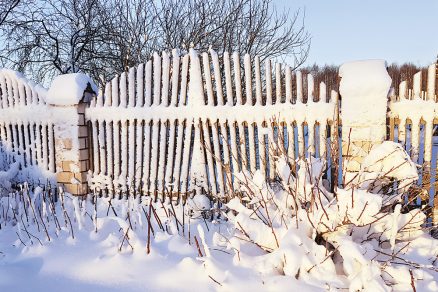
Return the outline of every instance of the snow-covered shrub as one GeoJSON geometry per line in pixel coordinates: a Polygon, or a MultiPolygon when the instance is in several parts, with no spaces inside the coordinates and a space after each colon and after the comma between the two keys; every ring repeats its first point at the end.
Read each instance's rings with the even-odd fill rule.
{"type": "Polygon", "coordinates": [[[347,288],[351,291],[390,291],[391,287],[396,289],[409,290],[420,281],[429,288],[437,287],[435,282],[428,282],[432,277],[429,273],[436,273],[435,263],[438,253],[438,243],[421,228],[426,217],[420,209],[402,212],[402,196],[418,177],[416,166],[400,146],[392,142],[385,142],[373,150],[364,160],[361,170],[349,184],[343,188],[335,188],[333,194],[323,186],[322,179],[326,164],[323,159],[310,158],[298,160],[295,165],[286,157],[276,157],[276,169],[279,180],[275,188],[265,181],[264,177],[259,171],[252,175],[241,173],[235,176],[241,183],[242,198],[233,198],[227,205],[230,210],[226,215],[235,227],[234,236],[227,242],[227,247],[236,250],[236,261],[249,266],[256,266],[261,274],[283,274],[329,290],[336,288],[347,288]],[[399,187],[389,193],[380,193],[381,186],[392,181],[396,178],[399,187]],[[427,245],[420,256],[413,246],[427,245]]]}

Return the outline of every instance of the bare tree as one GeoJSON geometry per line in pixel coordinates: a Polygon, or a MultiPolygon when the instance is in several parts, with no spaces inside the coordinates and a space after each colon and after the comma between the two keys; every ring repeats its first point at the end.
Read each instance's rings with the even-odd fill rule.
{"type": "Polygon", "coordinates": [[[300,65],[306,60],[310,42],[310,36],[305,29],[304,18],[299,10],[292,14],[288,11],[278,12],[270,0],[223,0],[219,1],[211,0],[162,0],[159,4],[154,5],[155,10],[162,34],[164,48],[175,47],[187,48],[193,46],[203,51],[213,48],[220,53],[227,51],[236,51],[242,54],[247,52],[253,56],[258,55],[263,59],[278,57],[282,55],[295,56],[296,66],[300,65]]]}
{"type": "Polygon", "coordinates": [[[132,0],[118,0],[120,1],[107,2],[105,19],[106,18],[111,20],[105,28],[105,33],[106,38],[102,45],[106,55],[106,60],[100,64],[106,67],[108,72],[115,74],[126,70],[131,67],[143,62],[156,50],[160,49],[158,45],[161,41],[155,15],[152,9],[154,0],[146,0],[142,1],[132,0]]]}
{"type": "Polygon", "coordinates": [[[252,56],[259,55],[262,60],[282,56],[295,58],[295,67],[300,66],[306,59],[311,39],[304,26],[304,16],[301,12],[277,11],[271,0],[78,0],[48,0],[32,2],[12,11],[14,17],[5,26],[3,33],[4,44],[0,48],[0,62],[32,75],[38,80],[48,79],[55,74],[82,71],[91,75],[96,79],[108,80],[114,75],[147,60],[156,51],[170,50],[174,48],[185,50],[191,47],[204,51],[212,48],[221,53],[225,51],[236,51],[242,54],[248,53],[252,56]]]}
{"type": "Polygon", "coordinates": [[[8,17],[16,7],[20,4],[20,0],[1,0],[0,3],[0,26],[4,23],[5,23],[8,17]]]}
{"type": "Polygon", "coordinates": [[[98,43],[103,41],[103,28],[105,24],[100,14],[101,8],[99,0],[49,0],[44,2],[33,2],[14,12],[14,19],[7,23],[4,35],[6,42],[2,49],[1,60],[13,65],[16,70],[29,72],[39,81],[57,74],[91,70],[93,62],[101,57],[104,52],[100,51],[98,43]]]}

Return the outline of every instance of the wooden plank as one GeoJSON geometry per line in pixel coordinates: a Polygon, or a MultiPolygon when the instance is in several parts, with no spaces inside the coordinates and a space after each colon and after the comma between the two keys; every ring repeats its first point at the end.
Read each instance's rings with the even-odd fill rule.
{"type": "Polygon", "coordinates": [[[41,130],[42,134],[42,152],[43,152],[42,156],[43,162],[43,166],[45,170],[48,170],[48,145],[47,128],[47,124],[43,123],[42,126],[41,130]]]}
{"type": "Polygon", "coordinates": [[[136,190],[135,177],[135,170],[137,166],[135,165],[137,164],[135,146],[136,142],[135,131],[135,122],[133,119],[129,120],[128,133],[128,175],[129,189],[133,192],[137,191],[136,190]]]}
{"type": "Polygon", "coordinates": [[[256,98],[256,104],[261,105],[263,105],[262,86],[261,77],[260,58],[261,57],[257,56],[255,58],[255,74],[256,98]]]}
{"type": "Polygon", "coordinates": [[[285,71],[285,89],[286,99],[286,103],[291,103],[292,101],[292,75],[291,68],[288,66],[286,66],[285,71]]]}
{"type": "Polygon", "coordinates": [[[155,52],[153,56],[153,69],[154,67],[153,74],[153,104],[154,106],[158,106],[161,102],[161,59],[159,55],[155,52]]]}
{"type": "Polygon", "coordinates": [[[165,106],[169,106],[170,105],[169,92],[170,72],[170,61],[168,53],[164,50],[162,53],[162,86],[161,99],[161,103],[165,105],[165,106]]]}
{"type": "Polygon", "coordinates": [[[112,86],[111,84],[112,95],[111,93],[112,99],[111,105],[114,106],[118,106],[119,104],[119,87],[118,76],[115,76],[111,82],[112,86]]]}
{"type": "Polygon", "coordinates": [[[189,54],[188,54],[183,57],[182,69],[181,74],[181,86],[180,99],[178,103],[178,105],[186,105],[187,103],[187,99],[188,79],[187,81],[189,66],[188,67],[189,62],[189,54]]]}
{"type": "Polygon", "coordinates": [[[150,60],[146,63],[145,74],[145,99],[144,106],[148,107],[152,105],[153,104],[152,87],[152,69],[153,63],[152,65],[152,60],[150,60]]]}
{"type": "Polygon", "coordinates": [[[266,95],[266,105],[271,105],[273,104],[272,93],[272,76],[271,61],[270,59],[266,59],[265,63],[265,67],[266,95]]]}
{"type": "Polygon", "coordinates": [[[210,63],[208,53],[204,52],[202,55],[203,61],[203,68],[204,74],[205,86],[207,93],[207,105],[210,106],[214,106],[214,99],[212,86],[211,73],[210,63]]]}
{"type": "Polygon", "coordinates": [[[304,99],[303,92],[303,84],[302,75],[301,71],[297,71],[296,74],[296,88],[297,94],[296,103],[302,103],[304,102],[303,97],[304,99]]]}
{"type": "Polygon", "coordinates": [[[257,139],[255,131],[255,123],[248,125],[249,140],[250,160],[250,168],[252,173],[253,173],[257,170],[256,163],[256,143],[258,142],[257,139]]]}
{"type": "Polygon", "coordinates": [[[212,138],[213,140],[214,152],[212,152],[213,158],[215,160],[216,168],[216,172],[215,179],[218,186],[219,187],[218,194],[223,197],[225,194],[225,187],[226,181],[224,181],[224,177],[222,171],[222,165],[220,149],[219,144],[219,138],[217,126],[219,122],[220,121],[215,121],[215,122],[211,124],[212,138]]]}
{"type": "MultiPolygon", "coordinates": [[[[24,143],[26,147],[25,146],[26,162],[26,166],[30,166],[32,163],[31,152],[30,150],[32,146],[32,144],[30,141],[29,134],[29,123],[25,122],[27,123],[24,123],[24,143]]],[[[54,152],[54,147],[51,147],[51,151],[54,152]]],[[[51,137],[53,143],[53,131],[51,137]]],[[[55,170],[51,169],[52,172],[55,172],[53,171],[55,170]]],[[[54,145],[52,142],[51,145],[54,145]]],[[[2,139],[1,139],[2,141],[4,140],[2,139]]],[[[0,128],[1,130],[1,126],[0,128]]]]}
{"type": "Polygon", "coordinates": [[[157,181],[158,162],[159,156],[158,157],[159,147],[159,121],[153,121],[152,130],[151,152],[150,171],[150,183],[151,185],[150,190],[155,192],[158,191],[157,186],[158,182],[157,181]]]}
{"type": "Polygon", "coordinates": [[[315,141],[315,125],[312,120],[312,122],[307,123],[308,133],[308,143],[307,148],[306,150],[309,156],[313,156],[314,155],[316,150],[315,141]]]}
{"type": "MultiPolygon", "coordinates": [[[[51,123],[49,123],[48,126],[48,140],[49,146],[48,144],[49,150],[49,168],[48,170],[53,173],[57,172],[56,171],[56,161],[55,150],[54,131],[54,125],[51,123]]],[[[25,134],[26,136],[26,131],[25,134]]],[[[30,144],[25,144],[28,145],[30,144]]]]}
{"type": "Polygon", "coordinates": [[[221,132],[221,142],[223,150],[223,170],[225,178],[225,191],[229,196],[231,193],[233,188],[231,174],[230,156],[231,146],[228,142],[228,129],[227,122],[223,123],[219,123],[220,128],[221,132]]]}
{"type": "Polygon", "coordinates": [[[235,81],[236,100],[236,104],[239,105],[243,105],[242,88],[241,70],[240,65],[240,57],[238,53],[234,52],[232,58],[233,56],[233,65],[235,81]]]}
{"type": "Polygon", "coordinates": [[[142,107],[144,104],[144,92],[145,94],[144,87],[144,70],[145,66],[142,62],[138,67],[137,69],[136,76],[136,87],[137,85],[136,91],[136,95],[135,106],[138,107],[142,107]]]}
{"type": "Polygon", "coordinates": [[[219,60],[217,53],[213,50],[211,48],[210,53],[213,64],[214,76],[216,89],[217,99],[217,104],[224,105],[225,105],[226,101],[224,97],[222,84],[221,71],[219,60]]]}
{"type": "Polygon", "coordinates": [[[276,63],[275,66],[275,73],[276,91],[276,103],[283,103],[282,96],[282,91],[281,69],[281,65],[280,63],[276,63]]]}
{"type": "Polygon", "coordinates": [[[159,156],[158,173],[157,177],[158,181],[157,186],[158,191],[163,193],[164,195],[165,189],[165,170],[166,166],[165,155],[168,143],[167,142],[167,132],[169,121],[167,120],[160,120],[160,135],[158,140],[159,142],[159,156]]]}
{"type": "Polygon", "coordinates": [[[202,123],[202,137],[201,137],[204,148],[205,155],[207,159],[205,162],[207,165],[209,173],[208,180],[208,190],[214,194],[218,193],[217,192],[216,187],[216,180],[215,169],[213,164],[214,154],[214,147],[212,143],[211,144],[209,129],[210,125],[210,121],[208,120],[202,123]]]}
{"type": "Polygon", "coordinates": [[[227,103],[230,107],[234,105],[233,88],[231,70],[230,60],[228,52],[224,52],[224,57],[223,55],[224,61],[225,77],[226,91],[226,95],[227,103]]]}
{"type": "MultiPolygon", "coordinates": [[[[179,178],[180,184],[180,188],[179,186],[178,191],[182,194],[180,195],[185,195],[187,191],[187,186],[189,178],[188,176],[189,172],[188,165],[189,167],[189,157],[191,152],[190,147],[191,136],[192,130],[192,123],[190,122],[186,119],[183,123],[184,130],[183,133],[184,133],[182,138],[184,142],[182,146],[182,150],[183,150],[181,153],[182,157],[180,159],[182,160],[181,165],[181,173],[179,178]]],[[[198,130],[198,134],[199,136],[199,132],[198,130]]]]}
{"type": "MultiPolygon", "coordinates": [[[[124,183],[127,182],[128,168],[128,129],[127,120],[122,120],[121,123],[120,147],[121,153],[121,174],[120,172],[121,179],[124,183]]],[[[126,184],[121,188],[123,189],[128,186],[126,184]]]]}
{"type": "Polygon", "coordinates": [[[246,99],[245,104],[249,105],[253,105],[252,88],[252,74],[251,59],[249,54],[245,54],[244,59],[245,80],[245,87],[246,99]]]}
{"type": "Polygon", "coordinates": [[[173,58],[172,59],[172,72],[171,99],[171,105],[176,106],[177,106],[178,102],[179,86],[180,66],[180,59],[179,54],[177,48],[172,51],[173,58]]]}
{"type": "Polygon", "coordinates": [[[106,161],[107,155],[107,150],[106,152],[107,147],[105,141],[105,127],[103,121],[99,122],[98,123],[98,136],[94,136],[97,137],[93,140],[98,140],[99,145],[97,149],[99,153],[100,160],[99,169],[101,174],[106,175],[107,173],[107,159],[106,161]]]}
{"type": "Polygon", "coordinates": [[[135,157],[135,190],[136,192],[141,189],[141,182],[143,166],[144,161],[142,160],[143,158],[143,121],[139,120],[135,120],[135,152],[136,150],[135,157]]]}
{"type": "Polygon", "coordinates": [[[128,77],[128,105],[129,107],[133,107],[135,106],[136,96],[136,69],[135,67],[131,67],[129,70],[128,77]]]}
{"type": "Polygon", "coordinates": [[[144,192],[149,192],[151,183],[150,180],[150,174],[151,156],[150,158],[151,150],[151,135],[150,137],[151,131],[150,120],[145,120],[143,126],[143,144],[142,142],[143,150],[143,164],[142,166],[143,170],[143,174],[142,178],[143,188],[142,188],[144,192]]]}
{"type": "Polygon", "coordinates": [[[114,152],[114,179],[118,179],[120,175],[120,163],[121,159],[120,152],[120,125],[119,121],[115,120],[117,121],[113,121],[113,130],[114,152]]]}
{"type": "Polygon", "coordinates": [[[126,72],[123,72],[120,76],[120,97],[119,95],[120,100],[119,107],[121,107],[126,108],[127,106],[128,91],[127,86],[127,79],[126,72]]]}
{"type": "Polygon", "coordinates": [[[435,91],[436,81],[438,78],[436,69],[437,65],[438,64],[431,64],[428,68],[428,73],[427,78],[428,76],[427,83],[427,100],[431,100],[435,101],[435,91]]]}
{"type": "Polygon", "coordinates": [[[177,121],[175,120],[171,120],[173,121],[169,121],[169,131],[168,152],[166,162],[166,167],[165,180],[166,183],[163,188],[171,195],[172,185],[174,181],[173,177],[174,169],[175,143],[176,137],[175,138],[176,126],[177,121]]]}
{"type": "Polygon", "coordinates": [[[177,121],[177,134],[175,138],[176,142],[175,155],[175,160],[173,168],[173,184],[171,188],[172,191],[176,191],[180,190],[181,165],[184,148],[183,149],[183,145],[184,139],[183,141],[184,127],[184,121],[177,121]]]}

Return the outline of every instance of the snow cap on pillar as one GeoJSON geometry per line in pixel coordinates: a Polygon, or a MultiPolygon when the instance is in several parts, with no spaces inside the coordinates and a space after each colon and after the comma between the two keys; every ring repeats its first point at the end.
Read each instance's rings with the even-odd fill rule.
{"type": "Polygon", "coordinates": [[[80,101],[87,102],[90,100],[86,100],[89,95],[86,93],[97,93],[98,89],[95,83],[86,75],[82,73],[71,73],[57,76],[53,81],[45,99],[48,104],[55,105],[64,106],[77,105],[80,101]]]}
{"type": "Polygon", "coordinates": [[[349,134],[352,141],[362,141],[383,142],[386,135],[386,121],[387,99],[390,89],[392,81],[387,71],[386,61],[382,60],[366,60],[345,63],[339,68],[340,84],[340,92],[342,100],[342,110],[341,110],[343,129],[343,140],[347,139],[349,134]]]}

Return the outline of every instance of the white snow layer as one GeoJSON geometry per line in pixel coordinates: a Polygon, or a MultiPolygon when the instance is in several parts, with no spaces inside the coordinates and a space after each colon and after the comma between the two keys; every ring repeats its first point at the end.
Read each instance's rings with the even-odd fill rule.
{"type": "Polygon", "coordinates": [[[381,144],[374,147],[364,159],[361,168],[359,176],[359,182],[363,188],[368,188],[370,184],[375,184],[376,179],[377,180],[385,179],[387,183],[391,178],[397,180],[399,183],[399,188],[406,191],[409,186],[418,179],[417,167],[406,152],[405,152],[400,144],[390,141],[386,141],[381,144]]]}
{"type": "Polygon", "coordinates": [[[85,89],[87,88],[88,84],[90,84],[94,92],[98,92],[97,86],[95,84],[88,76],[82,73],[71,73],[57,76],[52,82],[50,89],[49,89],[46,97],[46,101],[48,104],[65,106],[70,105],[74,105],[79,103],[83,97],[85,89]]]}
{"type": "Polygon", "coordinates": [[[340,92],[342,100],[342,110],[343,136],[348,137],[351,128],[356,128],[351,133],[350,139],[353,141],[383,141],[386,133],[386,118],[387,98],[391,83],[391,79],[386,70],[386,62],[383,60],[365,60],[346,63],[341,66],[339,70],[339,76],[341,77],[340,88],[340,92]]]}
{"type": "MultiPolygon", "coordinates": [[[[0,291],[59,291],[91,290],[96,291],[192,291],[196,289],[204,291],[382,291],[412,291],[412,284],[419,291],[436,291],[438,243],[421,227],[426,217],[419,209],[404,212],[399,205],[392,209],[386,195],[370,192],[366,189],[336,189],[336,196],[323,187],[321,176],[326,164],[323,160],[312,158],[300,161],[297,174],[286,157],[277,157],[276,166],[280,179],[274,189],[268,184],[259,170],[252,176],[242,173],[236,174],[235,181],[243,181],[241,198],[236,197],[227,204],[229,211],[215,204],[212,209],[207,196],[198,195],[188,200],[186,206],[172,204],[168,201],[154,203],[147,197],[116,200],[108,198],[89,198],[83,201],[61,193],[57,204],[48,199],[48,193],[38,189],[28,195],[19,192],[0,199],[0,232],[0,291]],[[39,210],[35,216],[32,210],[39,210]],[[26,274],[26,281],[20,280],[26,274]]],[[[383,144],[366,161],[364,167],[379,174],[395,168],[404,156],[394,144],[383,144]],[[395,159],[374,160],[384,157],[396,150],[395,159]]],[[[414,175],[415,167],[397,167],[397,177],[402,179],[414,175]]]]}

